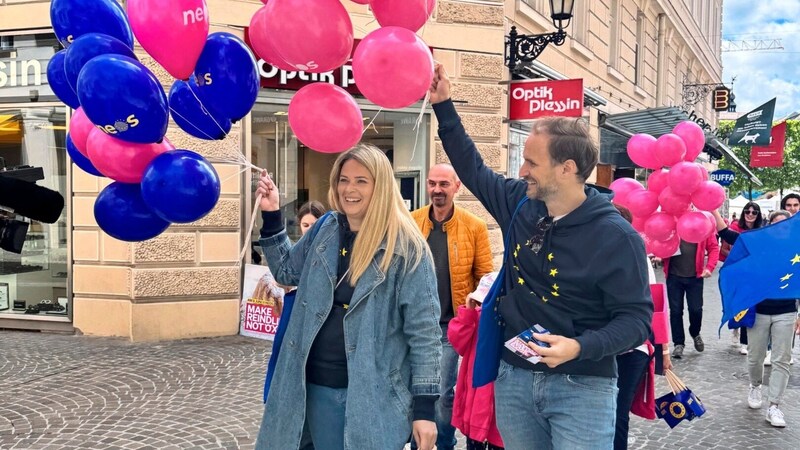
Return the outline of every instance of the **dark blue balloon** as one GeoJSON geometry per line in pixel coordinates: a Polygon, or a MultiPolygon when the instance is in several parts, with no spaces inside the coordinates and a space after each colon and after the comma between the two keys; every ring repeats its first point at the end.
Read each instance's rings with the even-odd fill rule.
{"type": "Polygon", "coordinates": [[[62,50],[55,53],[48,63],[47,70],[47,82],[57,97],[63,102],[72,108],[76,109],[81,106],[77,96],[74,90],[69,84],[66,74],[64,65],[66,54],[66,50],[62,50]]]}
{"type": "Polygon", "coordinates": [[[111,54],[104,54],[91,59],[81,71],[78,80],[78,97],[85,113],[91,122],[112,136],[126,141],[140,143],[158,143],[165,135],[168,125],[169,114],[166,96],[157,78],[145,67],[136,60],[126,56],[111,54]]]}
{"type": "Polygon", "coordinates": [[[215,206],[220,196],[220,180],[213,166],[204,158],[196,153],[186,150],[174,150],[163,153],[155,158],[145,170],[141,183],[142,195],[146,204],[161,218],[174,223],[189,223],[200,219],[209,213],[215,206]]]}
{"type": "Polygon", "coordinates": [[[109,235],[122,241],[135,242],[147,240],[157,236],[167,229],[170,224],[157,216],[148,208],[142,198],[140,185],[136,184],[128,184],[115,182],[104,188],[97,198],[94,207],[95,219],[102,230],[109,235]]]}
{"type": "Polygon", "coordinates": [[[56,36],[63,46],[67,47],[76,39],[85,33],[96,32],[115,37],[132,49],[134,41],[132,32],[125,12],[119,3],[113,0],[52,0],[50,10],[51,22],[56,36]]]}
{"type": "Polygon", "coordinates": [[[78,151],[73,142],[69,133],[66,138],[66,147],[68,155],[77,166],[84,171],[92,175],[99,177],[104,177],[104,175],[96,169],[92,163],[88,158],[78,151]]]}
{"type": "Polygon", "coordinates": [[[169,105],[173,119],[180,128],[189,134],[201,139],[212,140],[224,139],[230,130],[232,125],[230,120],[224,117],[213,115],[210,110],[202,105],[196,93],[197,88],[194,79],[190,78],[189,83],[178,79],[173,85],[169,94],[169,105]]]}
{"type": "Polygon", "coordinates": [[[66,57],[64,63],[64,69],[66,73],[67,79],[74,92],[77,92],[77,82],[80,71],[88,61],[97,56],[105,54],[117,54],[126,56],[136,59],[134,52],[128,46],[118,39],[105,34],[95,33],[87,33],[77,38],[66,50],[66,57]]]}
{"type": "Polygon", "coordinates": [[[235,122],[247,115],[255,103],[258,93],[260,80],[256,61],[252,53],[242,40],[229,33],[219,32],[211,34],[208,38],[196,65],[194,75],[199,88],[198,92],[204,105],[211,108],[216,114],[229,118],[235,122]]]}

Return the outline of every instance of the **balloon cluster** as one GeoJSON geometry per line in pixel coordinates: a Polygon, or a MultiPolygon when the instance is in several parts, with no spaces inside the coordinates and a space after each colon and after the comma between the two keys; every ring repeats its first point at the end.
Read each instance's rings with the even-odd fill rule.
{"type": "Polygon", "coordinates": [[[706,135],[695,122],[685,121],[678,124],[671,133],[663,135],[657,139],[647,134],[637,134],[631,137],[627,144],[627,152],[632,161],[642,167],[655,170],[648,176],[646,189],[637,181],[631,178],[621,178],[614,181],[610,187],[615,194],[613,202],[629,209],[634,217],[633,227],[643,235],[648,253],[663,258],[670,257],[677,251],[681,240],[697,244],[708,238],[716,230],[716,221],[710,212],[720,207],[725,199],[724,189],[718,184],[709,180],[708,172],[704,167],[694,161],[703,149],[706,135]]]}
{"type": "MultiPolygon", "coordinates": [[[[352,0],[356,3],[369,5],[381,28],[368,34],[353,51],[353,27],[348,12],[339,0],[262,0],[265,5],[254,14],[249,29],[250,41],[257,55],[269,64],[282,70],[315,73],[329,72],[345,64],[352,55],[353,77],[362,94],[368,99],[381,107],[393,109],[408,107],[425,96],[432,80],[434,66],[430,50],[423,40],[415,34],[431,16],[436,4],[436,0],[352,0]]],[[[360,109],[354,99],[343,88],[321,82],[308,85],[299,90],[292,99],[289,108],[289,124],[298,139],[312,149],[326,153],[340,152],[352,147],[360,140],[363,132],[363,122],[360,109]]]]}
{"type": "Polygon", "coordinates": [[[129,0],[127,12],[114,0],[52,0],[51,19],[57,37],[65,48],[54,55],[47,68],[48,81],[57,96],[76,111],[71,118],[66,150],[77,166],[89,174],[115,180],[98,195],[94,209],[97,224],[108,234],[123,241],[147,240],[161,233],[172,223],[186,223],[198,220],[214,209],[220,194],[220,180],[213,166],[199,154],[188,150],[177,150],[165,137],[170,115],[185,132],[202,139],[224,139],[233,123],[248,114],[258,95],[259,77],[255,58],[243,42],[229,33],[210,34],[206,0],[129,0]],[[168,96],[153,73],[139,62],[133,51],[134,36],[149,55],[176,79],[168,96]]]}

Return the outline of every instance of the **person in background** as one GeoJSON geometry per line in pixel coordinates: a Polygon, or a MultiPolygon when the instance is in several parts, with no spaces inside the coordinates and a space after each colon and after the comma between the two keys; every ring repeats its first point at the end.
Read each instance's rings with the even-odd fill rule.
{"type": "Polygon", "coordinates": [[[320,201],[312,200],[305,203],[298,209],[297,218],[300,228],[301,236],[306,234],[316,222],[326,211],[324,206],[320,201]]]}
{"type": "MultiPolygon", "coordinates": [[[[755,321],[749,332],[748,370],[750,382],[748,397],[748,406],[753,409],[760,409],[763,403],[761,386],[763,381],[764,363],[769,342],[772,346],[772,370],[769,378],[769,398],[770,404],[765,418],[773,427],[786,427],[785,415],[779,407],[790,378],[790,371],[792,343],[795,334],[800,334],[800,318],[798,314],[797,299],[775,300],[766,299],[755,305],[756,311],[755,321]]],[[[722,239],[733,245],[739,237],[738,233],[726,227],[718,211],[714,211],[718,233],[722,239]]],[[[769,218],[769,225],[774,224],[791,217],[788,211],[779,210],[772,213],[769,218]]],[[[742,280],[742,282],[757,283],[762,280],[742,280]]]]}
{"type": "Polygon", "coordinates": [[[432,255],[405,206],[387,156],[375,146],[361,144],[338,156],[330,176],[329,202],[334,212],[311,233],[292,245],[283,226],[278,189],[266,173],[259,182],[257,193],[262,195],[261,210],[266,212],[261,242],[266,259],[278,283],[298,286],[296,304],[284,338],[286,348],[278,356],[275,378],[269,391],[256,446],[260,450],[298,449],[306,426],[315,448],[322,450],[363,449],[401,449],[412,435],[422,450],[432,450],[436,439],[434,406],[439,395],[441,348],[440,309],[432,255]]]}
{"type": "Polygon", "coordinates": [[[780,204],[781,210],[786,210],[792,217],[800,211],[800,195],[794,193],[790,193],[783,197],[780,204]]]}
{"type": "Polygon", "coordinates": [[[436,272],[441,311],[439,322],[442,330],[441,395],[436,405],[437,450],[453,450],[457,444],[455,429],[452,424],[454,393],[458,369],[459,354],[454,350],[448,339],[448,324],[453,319],[469,293],[475,289],[483,275],[492,271],[493,264],[487,225],[483,220],[454,203],[454,199],[461,185],[452,166],[448,164],[437,164],[430,169],[427,179],[427,191],[431,204],[421,208],[411,213],[422,234],[426,239],[433,255],[436,272]]]}

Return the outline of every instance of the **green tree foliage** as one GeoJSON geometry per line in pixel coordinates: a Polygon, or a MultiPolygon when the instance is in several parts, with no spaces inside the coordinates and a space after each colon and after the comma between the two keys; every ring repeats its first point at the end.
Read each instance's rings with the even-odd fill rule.
{"type": "MultiPolygon", "coordinates": [[[[771,191],[779,191],[779,195],[783,195],[783,190],[800,187],[800,120],[788,120],[787,125],[786,140],[784,148],[783,166],[773,168],[751,167],[751,171],[756,175],[764,186],[753,186],[753,190],[764,192],[771,191]]],[[[741,172],[729,159],[723,158],[718,167],[732,170],[737,174],[735,180],[728,188],[732,198],[736,196],[741,192],[747,192],[749,188],[749,183],[747,179],[741,172]]],[[[732,150],[744,164],[750,167],[751,147],[732,146],[732,150]]],[[[726,135],[730,134],[734,125],[734,121],[719,121],[719,129],[726,135]]]]}

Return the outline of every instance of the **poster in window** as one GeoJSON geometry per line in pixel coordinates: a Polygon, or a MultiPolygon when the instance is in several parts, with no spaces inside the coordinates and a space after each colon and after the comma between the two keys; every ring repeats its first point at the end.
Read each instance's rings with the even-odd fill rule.
{"type": "Polygon", "coordinates": [[[9,309],[9,283],[0,283],[0,311],[3,311],[9,309]]]}

